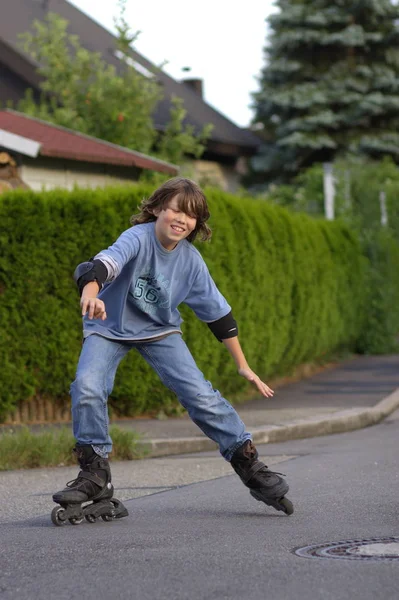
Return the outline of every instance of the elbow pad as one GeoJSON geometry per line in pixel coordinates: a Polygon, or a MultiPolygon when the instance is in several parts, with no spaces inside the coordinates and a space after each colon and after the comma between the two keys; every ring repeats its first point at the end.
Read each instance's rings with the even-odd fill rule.
{"type": "Polygon", "coordinates": [[[233,316],[231,311],[227,315],[213,322],[207,324],[210,329],[215,336],[220,342],[224,339],[235,337],[238,335],[238,329],[237,324],[233,316]]]}
{"type": "Polygon", "coordinates": [[[79,264],[74,273],[74,278],[76,283],[77,283],[80,295],[81,295],[84,287],[89,283],[93,281],[96,281],[100,289],[102,288],[108,276],[107,268],[102,261],[96,259],[90,261],[79,264]]]}

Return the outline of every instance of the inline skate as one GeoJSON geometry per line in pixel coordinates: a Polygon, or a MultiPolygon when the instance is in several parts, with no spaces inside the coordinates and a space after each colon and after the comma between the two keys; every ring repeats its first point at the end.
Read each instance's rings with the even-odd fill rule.
{"type": "Polygon", "coordinates": [[[244,444],[235,451],[231,460],[231,465],[242,481],[249,489],[251,494],[255,499],[289,515],[294,512],[293,503],[284,496],[290,490],[287,483],[281,476],[282,474],[269,470],[265,464],[258,460],[258,453],[255,446],[251,440],[247,440],[244,444]]]}
{"type": "Polygon", "coordinates": [[[64,525],[67,521],[76,526],[85,520],[93,524],[100,516],[105,522],[128,516],[128,511],[120,501],[113,497],[114,488],[111,482],[111,474],[108,460],[101,457],[95,453],[91,445],[76,445],[74,450],[81,469],[76,479],[67,483],[65,489],[53,495],[53,500],[61,506],[54,508],[51,514],[51,519],[54,525],[59,526],[64,525]]]}

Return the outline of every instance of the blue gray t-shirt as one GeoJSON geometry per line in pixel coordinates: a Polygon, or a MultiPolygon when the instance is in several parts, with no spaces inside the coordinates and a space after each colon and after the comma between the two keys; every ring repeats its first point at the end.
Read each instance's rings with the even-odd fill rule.
{"type": "Polygon", "coordinates": [[[95,333],[111,339],[146,340],[181,331],[180,327],[182,320],[177,307],[182,303],[187,304],[195,313],[199,319],[205,322],[216,321],[229,313],[231,308],[216,286],[201,255],[193,245],[186,240],[181,240],[172,251],[165,250],[155,235],[155,222],[133,226],[124,232],[113,245],[97,254],[95,258],[100,260],[107,266],[108,276],[105,284],[98,297],[104,301],[108,319],[104,321],[83,317],[84,337],[95,333]]]}

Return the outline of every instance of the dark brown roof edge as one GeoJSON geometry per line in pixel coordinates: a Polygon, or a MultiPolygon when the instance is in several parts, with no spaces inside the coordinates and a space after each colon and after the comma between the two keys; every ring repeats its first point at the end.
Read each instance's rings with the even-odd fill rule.
{"type": "MultiPolygon", "coordinates": [[[[12,109],[5,109],[4,112],[10,113],[20,117],[28,119],[44,125],[89,140],[100,145],[104,145],[117,150],[123,152],[132,156],[132,162],[135,166],[140,167],[148,168],[148,161],[157,165],[159,171],[173,174],[177,174],[179,171],[179,166],[167,162],[162,160],[112,143],[68,128],[48,122],[14,110],[12,109]]],[[[43,155],[55,156],[56,152],[52,154],[47,152],[42,148],[40,153],[43,155]]],[[[63,157],[67,158],[67,151],[63,157]]]]}
{"type": "Polygon", "coordinates": [[[10,44],[4,40],[4,38],[0,37],[0,61],[14,71],[19,76],[27,82],[31,86],[38,90],[40,89],[39,85],[42,79],[36,72],[37,64],[31,60],[28,59],[26,55],[19,50],[17,50],[10,44]]]}

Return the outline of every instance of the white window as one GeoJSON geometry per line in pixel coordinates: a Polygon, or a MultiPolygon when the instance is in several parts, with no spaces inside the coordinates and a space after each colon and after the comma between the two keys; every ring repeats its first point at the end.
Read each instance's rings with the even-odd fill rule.
{"type": "Polygon", "coordinates": [[[135,69],[138,72],[148,78],[152,78],[156,75],[150,71],[132,58],[128,56],[118,49],[114,53],[116,57],[135,69]]]}

